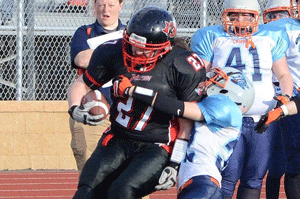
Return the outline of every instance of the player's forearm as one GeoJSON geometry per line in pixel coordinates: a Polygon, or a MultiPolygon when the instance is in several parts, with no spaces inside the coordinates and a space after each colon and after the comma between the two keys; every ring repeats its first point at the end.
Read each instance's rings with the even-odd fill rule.
{"type": "Polygon", "coordinates": [[[279,80],[278,78],[279,84],[283,95],[284,94],[288,94],[286,95],[292,96],[293,86],[293,82],[292,78],[290,74],[286,74],[282,76],[281,76],[279,80]]]}
{"type": "Polygon", "coordinates": [[[87,50],[82,51],[78,53],[74,59],[74,62],[76,66],[82,68],[86,69],[87,68],[93,52],[95,50],[91,49],[87,49],[87,50]]]}
{"type": "Polygon", "coordinates": [[[177,166],[178,166],[185,157],[186,152],[189,138],[190,138],[190,133],[193,127],[193,121],[186,119],[182,118],[178,118],[179,126],[179,132],[176,140],[174,146],[170,160],[172,165],[172,162],[176,164],[172,166],[177,166]]]}
{"type": "Polygon", "coordinates": [[[203,121],[204,119],[204,117],[200,109],[197,104],[198,103],[192,102],[184,102],[184,110],[183,117],[189,119],[196,121],[203,121]]]}
{"type": "Polygon", "coordinates": [[[188,119],[182,118],[178,118],[180,129],[179,128],[179,133],[177,138],[185,140],[188,140],[190,136],[190,133],[192,129],[193,125],[193,121],[188,119]]]}
{"type": "Polygon", "coordinates": [[[91,90],[83,81],[83,79],[81,75],[70,87],[67,94],[67,97],[69,108],[73,106],[74,105],[80,105],[82,97],[88,92],[91,90]]]}

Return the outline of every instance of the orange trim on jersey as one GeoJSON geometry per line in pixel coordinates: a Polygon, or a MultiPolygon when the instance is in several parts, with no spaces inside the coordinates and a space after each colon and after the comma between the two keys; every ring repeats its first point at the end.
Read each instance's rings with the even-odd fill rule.
{"type": "Polygon", "coordinates": [[[170,141],[169,143],[165,145],[161,145],[161,147],[165,149],[168,153],[169,154],[171,154],[172,151],[175,143],[176,138],[178,137],[179,129],[179,125],[178,118],[176,117],[174,118],[170,121],[171,124],[169,128],[169,135],[170,141]]]}
{"type": "Polygon", "coordinates": [[[99,87],[100,87],[104,84],[99,83],[89,74],[87,70],[85,72],[86,77],[90,80],[88,81],[90,81],[95,85],[99,87]]]}
{"type": "Polygon", "coordinates": [[[216,178],[210,177],[211,182],[215,183],[219,188],[220,186],[219,182],[215,179],[216,178]]]}
{"type": "Polygon", "coordinates": [[[87,30],[87,34],[89,38],[92,30],[92,27],[88,27],[87,30]]]}
{"type": "Polygon", "coordinates": [[[105,138],[104,139],[103,138],[102,145],[106,147],[108,143],[114,136],[114,134],[107,134],[105,138]]]}
{"type": "Polygon", "coordinates": [[[178,195],[179,195],[181,191],[193,183],[193,179],[189,179],[185,184],[180,187],[178,191],[178,195]]]}
{"type": "MultiPolygon", "coordinates": [[[[178,189],[178,194],[176,195],[179,195],[181,191],[188,187],[189,186],[193,183],[193,179],[190,179],[178,189]]],[[[214,183],[219,187],[220,187],[220,186],[219,182],[215,179],[216,178],[210,177],[210,181],[214,183]]]]}
{"type": "Polygon", "coordinates": [[[78,67],[77,72],[78,76],[82,75],[84,73],[85,69],[79,68],[78,67]]]}
{"type": "MultiPolygon", "coordinates": [[[[103,133],[104,134],[108,132],[110,129],[111,131],[111,127],[110,126],[108,127],[107,128],[103,133]]],[[[109,116],[108,115],[108,117],[109,117],[109,116]]]]}
{"type": "Polygon", "coordinates": [[[173,146],[165,145],[161,145],[160,147],[164,149],[169,153],[167,154],[171,154],[171,152],[173,148],[173,146]]]}

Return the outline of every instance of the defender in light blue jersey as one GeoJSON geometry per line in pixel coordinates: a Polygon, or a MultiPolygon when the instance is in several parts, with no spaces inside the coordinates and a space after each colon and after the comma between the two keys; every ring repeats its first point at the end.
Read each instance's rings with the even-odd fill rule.
{"type": "Polygon", "coordinates": [[[283,94],[291,95],[293,85],[291,76],[286,61],[285,52],[289,45],[288,35],[283,28],[267,25],[258,25],[259,15],[259,6],[257,0],[225,0],[223,5],[224,9],[222,20],[224,26],[212,26],[199,29],[193,36],[191,40],[191,48],[195,52],[202,58],[208,70],[215,67],[233,67],[239,69],[248,78],[252,81],[255,91],[255,97],[253,105],[243,118],[242,134],[229,161],[227,168],[223,171],[222,188],[225,198],[231,198],[234,192],[236,183],[240,178],[240,183],[238,191],[238,198],[245,199],[254,199],[259,198],[262,185],[262,180],[266,173],[268,164],[270,145],[270,141],[268,133],[262,134],[257,134],[254,130],[255,123],[259,120],[260,116],[273,109],[277,101],[273,99],[274,95],[274,90],[272,82],[273,72],[276,76],[280,84],[283,94]]]}
{"type": "MultiPolygon", "coordinates": [[[[279,121],[274,123],[271,127],[276,134],[278,130],[281,134],[283,143],[283,148],[285,156],[286,161],[285,172],[285,190],[287,198],[300,199],[300,152],[300,128],[299,124],[300,118],[300,113],[287,117],[286,117],[279,121]]],[[[290,8],[290,12],[293,18],[281,19],[268,24],[272,25],[285,28],[287,32],[289,38],[290,44],[288,49],[286,52],[287,62],[293,79],[294,85],[292,97],[293,100],[300,96],[299,90],[300,86],[300,28],[299,13],[300,7],[298,2],[294,0],[289,0],[290,8]]],[[[278,92],[282,92],[279,89],[278,92]]]]}
{"type": "Polygon", "coordinates": [[[185,199],[196,198],[199,199],[223,199],[223,194],[215,195],[220,191],[222,177],[221,173],[228,164],[228,160],[231,155],[236,144],[240,136],[242,124],[242,116],[238,105],[244,114],[251,108],[254,98],[254,90],[251,81],[244,77],[240,71],[228,67],[223,70],[226,76],[220,73],[210,78],[207,82],[213,82],[213,85],[207,84],[207,97],[197,104],[203,116],[202,120],[195,121],[194,126],[189,139],[186,155],[184,159],[181,163],[178,175],[178,199],[185,199]],[[228,74],[228,81],[224,80],[228,74]]]}

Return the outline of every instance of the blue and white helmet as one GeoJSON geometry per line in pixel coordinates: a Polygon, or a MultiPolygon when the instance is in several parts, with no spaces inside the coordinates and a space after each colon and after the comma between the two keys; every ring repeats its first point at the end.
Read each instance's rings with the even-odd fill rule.
{"type": "Polygon", "coordinates": [[[254,101],[255,93],[252,83],[249,79],[242,74],[242,72],[232,67],[225,67],[221,69],[219,68],[213,68],[211,72],[207,73],[208,80],[206,82],[206,92],[208,96],[213,95],[220,94],[228,96],[232,100],[241,108],[243,114],[245,114],[251,107],[254,101]]]}
{"type": "Polygon", "coordinates": [[[228,34],[237,36],[242,37],[248,37],[258,30],[259,18],[260,7],[257,0],[225,0],[223,4],[223,13],[222,17],[223,27],[224,29],[228,34]],[[251,22],[237,21],[231,21],[229,17],[230,13],[250,14],[253,16],[253,20],[251,22]]]}

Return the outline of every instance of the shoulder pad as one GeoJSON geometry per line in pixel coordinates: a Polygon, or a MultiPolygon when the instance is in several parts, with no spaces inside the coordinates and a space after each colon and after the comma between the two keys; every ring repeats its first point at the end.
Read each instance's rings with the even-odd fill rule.
{"type": "Polygon", "coordinates": [[[194,73],[200,71],[201,69],[205,69],[205,66],[202,60],[196,53],[182,49],[178,48],[179,49],[174,49],[174,67],[181,73],[194,73]]]}

